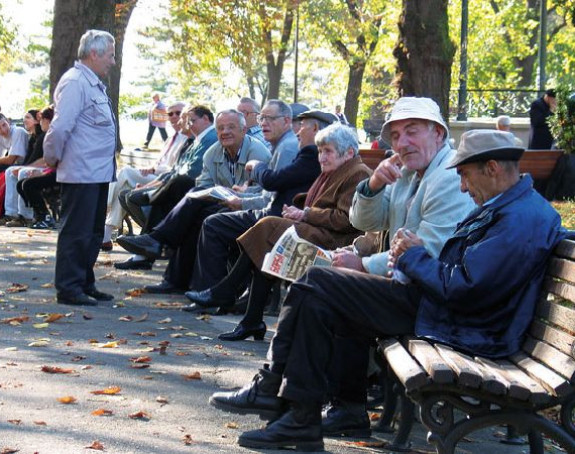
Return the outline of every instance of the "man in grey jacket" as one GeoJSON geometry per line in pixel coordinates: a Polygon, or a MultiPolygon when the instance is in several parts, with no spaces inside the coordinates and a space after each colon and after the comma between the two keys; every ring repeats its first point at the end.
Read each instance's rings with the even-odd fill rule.
{"type": "Polygon", "coordinates": [[[81,37],[78,52],[79,61],[62,76],[55,91],[55,115],[44,140],[44,157],[48,165],[57,168],[57,181],[62,184],[61,226],[57,245],[55,279],[58,303],[77,305],[96,305],[98,301],[109,301],[114,297],[96,290],[93,270],[103,238],[109,183],[115,180],[116,123],[105,87],[100,78],[106,76],[115,62],[115,40],[109,33],[97,30],[89,30],[81,37]]]}

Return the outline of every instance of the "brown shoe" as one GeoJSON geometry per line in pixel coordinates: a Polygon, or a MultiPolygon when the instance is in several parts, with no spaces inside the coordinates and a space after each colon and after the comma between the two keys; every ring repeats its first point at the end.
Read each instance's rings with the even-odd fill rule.
{"type": "Polygon", "coordinates": [[[103,242],[101,245],[100,249],[103,251],[108,252],[113,250],[113,242],[111,241],[107,241],[109,242],[103,242]]]}

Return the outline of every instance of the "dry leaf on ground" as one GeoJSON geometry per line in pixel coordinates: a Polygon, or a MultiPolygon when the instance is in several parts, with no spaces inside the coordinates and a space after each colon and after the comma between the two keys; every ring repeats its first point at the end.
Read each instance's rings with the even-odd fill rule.
{"type": "Polygon", "coordinates": [[[45,323],[51,323],[63,318],[67,316],[65,314],[57,313],[51,313],[47,315],[47,316],[44,320],[45,323]]]}
{"type": "Polygon", "coordinates": [[[134,363],[147,363],[152,361],[152,358],[149,356],[139,356],[141,357],[130,358],[130,361],[134,363]]]}
{"type": "Polygon", "coordinates": [[[29,287],[29,286],[25,284],[13,283],[12,282],[11,286],[6,289],[6,293],[17,293],[26,291],[29,287]]]}
{"type": "Polygon", "coordinates": [[[90,445],[85,447],[85,449],[91,449],[95,450],[104,451],[105,449],[103,444],[96,440],[90,445]]]}
{"type": "Polygon", "coordinates": [[[77,372],[73,369],[66,369],[56,366],[45,366],[45,365],[41,367],[41,371],[43,372],[55,374],[71,374],[77,372]]]}
{"type": "Polygon", "coordinates": [[[112,386],[101,390],[99,390],[91,391],[91,394],[98,395],[115,395],[121,392],[121,388],[117,386],[112,386]]]}
{"type": "Polygon", "coordinates": [[[105,409],[100,408],[91,412],[91,415],[98,416],[108,416],[113,415],[113,411],[105,409]]]}
{"type": "Polygon", "coordinates": [[[141,288],[134,288],[126,291],[125,294],[132,297],[139,297],[143,294],[147,293],[145,289],[141,288]]]}
{"type": "Polygon", "coordinates": [[[185,375],[182,376],[187,380],[201,380],[201,375],[199,371],[196,371],[189,374],[185,375]]]}
{"type": "Polygon", "coordinates": [[[128,415],[129,418],[134,419],[144,420],[147,421],[151,419],[151,417],[148,413],[143,411],[138,411],[140,412],[133,413],[128,415]]]}
{"type": "Polygon", "coordinates": [[[14,448],[6,447],[1,450],[3,451],[0,451],[0,454],[13,454],[18,452],[21,450],[14,448]]]}
{"type": "Polygon", "coordinates": [[[75,397],[71,396],[65,396],[63,397],[57,398],[58,401],[63,404],[71,404],[76,402],[77,400],[75,397]]]}
{"type": "Polygon", "coordinates": [[[193,444],[193,440],[191,435],[187,434],[185,434],[182,439],[184,445],[189,445],[193,444]]]}
{"type": "Polygon", "coordinates": [[[15,317],[5,318],[0,320],[0,323],[7,324],[15,324],[13,323],[19,324],[25,322],[29,320],[29,316],[17,316],[15,317]]]}

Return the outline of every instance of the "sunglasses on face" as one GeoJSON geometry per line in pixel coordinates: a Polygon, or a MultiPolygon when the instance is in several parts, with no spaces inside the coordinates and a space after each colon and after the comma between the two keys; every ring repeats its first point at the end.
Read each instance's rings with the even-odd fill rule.
{"type": "Polygon", "coordinates": [[[182,111],[170,111],[172,112],[168,112],[168,116],[171,117],[174,115],[180,116],[181,112],[182,111]]]}

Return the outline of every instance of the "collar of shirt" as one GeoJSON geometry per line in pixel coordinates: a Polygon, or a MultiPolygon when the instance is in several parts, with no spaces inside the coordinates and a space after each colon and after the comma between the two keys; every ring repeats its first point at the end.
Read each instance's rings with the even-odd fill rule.
{"type": "Polygon", "coordinates": [[[205,129],[199,134],[196,136],[196,140],[198,144],[210,131],[214,129],[214,126],[212,125],[205,129]]]}
{"type": "Polygon", "coordinates": [[[100,79],[89,67],[84,64],[79,60],[74,63],[75,68],[81,71],[87,79],[89,83],[93,86],[98,86],[105,93],[106,87],[100,79]]]}

